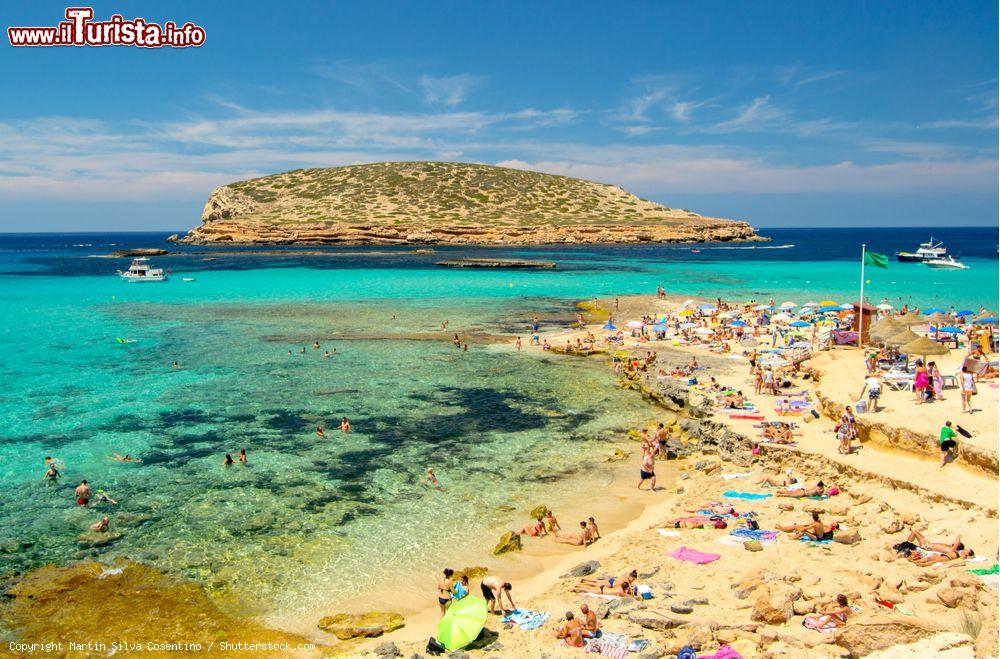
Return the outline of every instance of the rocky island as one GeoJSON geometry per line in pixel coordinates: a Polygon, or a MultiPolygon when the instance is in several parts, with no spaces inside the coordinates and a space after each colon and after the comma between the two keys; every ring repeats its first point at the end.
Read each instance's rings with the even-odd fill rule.
{"type": "Polygon", "coordinates": [[[190,231],[180,242],[199,244],[280,244],[303,245],[350,244],[446,244],[501,245],[693,242],[761,240],[747,222],[706,217],[690,211],[670,208],[638,197],[617,186],[544,173],[476,164],[432,162],[391,162],[331,168],[302,169],[234,183],[214,189],[205,206],[201,225],[190,231]]]}

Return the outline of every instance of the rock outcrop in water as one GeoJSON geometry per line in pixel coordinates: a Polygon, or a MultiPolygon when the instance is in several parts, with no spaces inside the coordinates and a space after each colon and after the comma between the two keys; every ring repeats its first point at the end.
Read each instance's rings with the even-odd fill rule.
{"type": "Polygon", "coordinates": [[[377,637],[403,627],[405,618],[400,614],[391,612],[369,612],[362,614],[352,614],[342,613],[322,618],[318,624],[319,628],[335,635],[338,639],[347,640],[354,638],[366,638],[377,637]]]}
{"type": "Polygon", "coordinates": [[[246,244],[506,244],[643,243],[760,240],[747,222],[705,217],[691,211],[674,209],[634,196],[617,186],[529,171],[474,164],[430,162],[395,162],[322,169],[296,170],[222,186],[211,193],[202,215],[202,225],[189,232],[180,242],[246,244]]]}

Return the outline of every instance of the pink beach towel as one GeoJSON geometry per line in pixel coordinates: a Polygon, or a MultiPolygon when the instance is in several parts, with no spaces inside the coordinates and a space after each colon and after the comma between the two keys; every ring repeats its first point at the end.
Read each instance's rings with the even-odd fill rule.
{"type": "Polygon", "coordinates": [[[742,656],[730,646],[728,644],[722,646],[712,655],[702,655],[701,659],[742,659],[742,656]]]}
{"type": "Polygon", "coordinates": [[[667,555],[678,560],[686,561],[698,564],[706,564],[718,560],[721,556],[717,554],[705,553],[685,547],[680,547],[667,555]]]}

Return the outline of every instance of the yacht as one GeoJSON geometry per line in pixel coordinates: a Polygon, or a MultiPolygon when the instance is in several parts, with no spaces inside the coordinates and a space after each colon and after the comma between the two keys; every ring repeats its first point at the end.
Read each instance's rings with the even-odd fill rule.
{"type": "Polygon", "coordinates": [[[925,265],[938,269],[967,269],[970,267],[950,256],[945,256],[947,257],[936,258],[925,261],[925,265]]]}
{"type": "Polygon", "coordinates": [[[921,243],[916,252],[897,252],[895,255],[899,262],[925,262],[934,259],[944,258],[946,254],[947,250],[940,241],[935,242],[932,236],[927,242],[921,243]]]}
{"type": "Polygon", "coordinates": [[[139,257],[133,259],[132,263],[127,271],[118,271],[119,276],[125,281],[130,282],[159,282],[166,281],[168,277],[162,268],[155,268],[150,266],[148,258],[139,257]]]}

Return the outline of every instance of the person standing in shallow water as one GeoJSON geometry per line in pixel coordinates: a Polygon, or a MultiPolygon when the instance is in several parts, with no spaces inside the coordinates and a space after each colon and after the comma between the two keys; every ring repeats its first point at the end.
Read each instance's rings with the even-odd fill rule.
{"type": "Polygon", "coordinates": [[[351,424],[346,416],[342,418],[340,428],[343,433],[347,433],[351,431],[351,424]]]}
{"type": "Polygon", "coordinates": [[[232,454],[226,453],[225,455],[224,462],[224,466],[228,467],[234,464],[234,461],[231,455],[232,454]]]}
{"type": "Polygon", "coordinates": [[[642,459],[640,469],[640,479],[637,488],[642,490],[642,485],[646,480],[650,480],[650,492],[655,491],[656,482],[654,454],[650,451],[644,450],[642,455],[642,459]]]}
{"type": "Polygon", "coordinates": [[[77,498],[76,501],[77,504],[83,506],[87,505],[92,496],[91,488],[90,490],[87,480],[82,480],[80,485],[75,489],[74,493],[77,498]]]}
{"type": "Polygon", "coordinates": [[[248,463],[248,460],[245,448],[241,448],[239,452],[239,462],[245,465],[248,463]]]}

